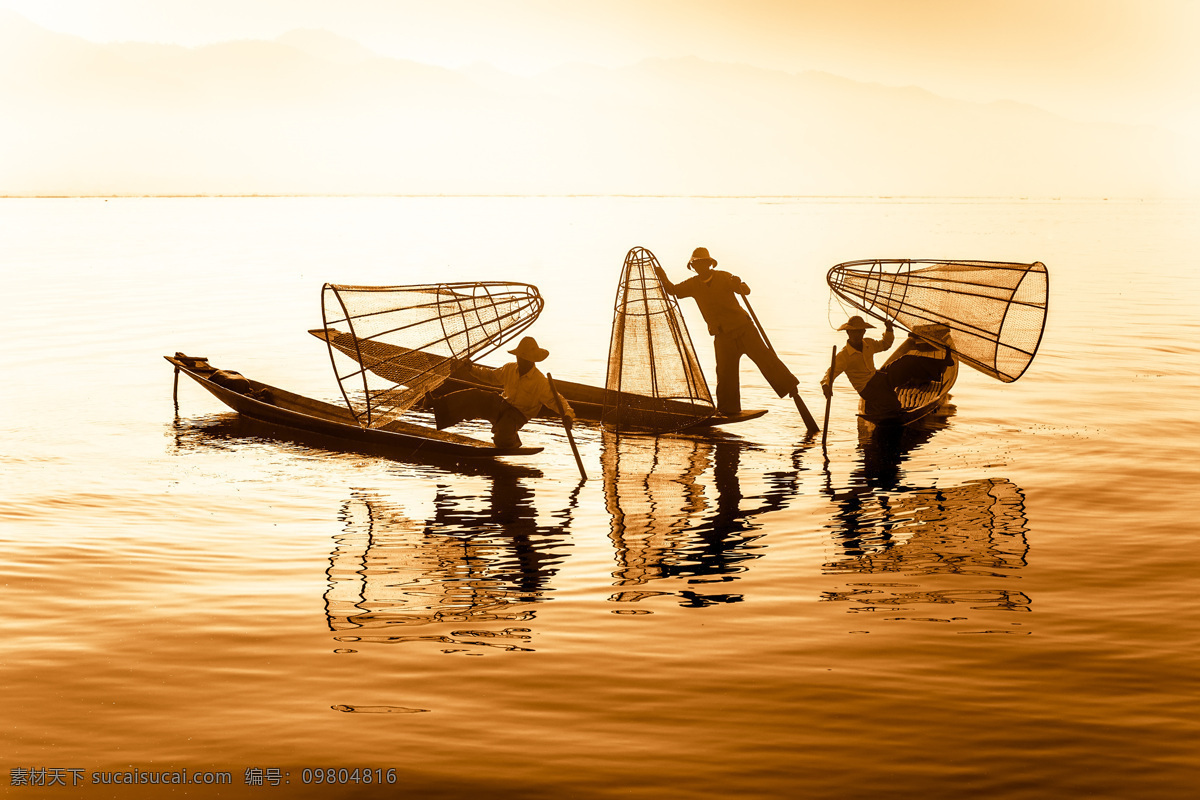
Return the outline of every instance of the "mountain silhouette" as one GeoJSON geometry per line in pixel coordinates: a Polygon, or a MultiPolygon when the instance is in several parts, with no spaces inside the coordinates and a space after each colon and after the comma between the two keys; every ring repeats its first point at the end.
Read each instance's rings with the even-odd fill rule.
{"type": "Polygon", "coordinates": [[[694,58],[651,59],[617,69],[572,64],[530,78],[510,75],[482,65],[456,70],[379,56],[356,42],[325,31],[293,31],[272,41],[235,41],[196,47],[139,43],[99,44],[45,30],[11,12],[0,11],[0,97],[8,118],[0,123],[0,195],[122,194],[572,194],[967,196],[1153,196],[1195,193],[1175,165],[1179,144],[1166,132],[1147,126],[1079,123],[1018,102],[973,103],[942,97],[918,87],[887,87],[814,71],[795,74],[694,58]]]}

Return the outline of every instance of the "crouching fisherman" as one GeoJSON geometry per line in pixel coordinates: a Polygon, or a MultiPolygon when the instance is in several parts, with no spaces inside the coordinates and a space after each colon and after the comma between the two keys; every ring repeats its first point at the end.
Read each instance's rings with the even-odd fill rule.
{"type": "Polygon", "coordinates": [[[948,348],[941,357],[933,357],[937,348],[909,343],[896,352],[900,356],[876,371],[873,355],[890,349],[894,341],[894,329],[891,321],[885,321],[885,335],[878,340],[865,337],[865,330],[875,327],[856,314],[837,329],[846,331],[847,343],[837,354],[831,369],[827,371],[821,382],[821,387],[826,398],[831,397],[833,380],[844,372],[864,402],[863,413],[883,415],[898,415],[903,409],[898,397],[898,389],[917,384],[928,383],[937,379],[954,360],[948,348]]]}
{"type": "Polygon", "coordinates": [[[486,419],[492,423],[493,443],[499,448],[514,448],[522,446],[518,431],[533,417],[542,414],[545,406],[553,416],[560,416],[568,429],[573,425],[574,411],[562,396],[552,391],[548,379],[534,364],[548,358],[549,352],[538,346],[534,337],[525,336],[510,353],[516,357],[515,361],[495,369],[472,365],[470,375],[478,381],[500,387],[500,393],[483,389],[467,389],[442,396],[433,402],[436,428],[443,429],[469,419],[486,419]]]}

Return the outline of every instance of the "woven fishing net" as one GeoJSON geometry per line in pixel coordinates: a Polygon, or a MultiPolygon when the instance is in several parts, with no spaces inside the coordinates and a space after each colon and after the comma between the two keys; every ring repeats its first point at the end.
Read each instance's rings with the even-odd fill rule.
{"type": "Polygon", "coordinates": [[[715,415],[716,410],[677,301],[667,292],[656,274],[657,260],[649,250],[635,246],[626,256],[616,297],[607,369],[602,423],[611,428],[660,432],[679,430],[715,415]]]}
{"type": "Polygon", "coordinates": [[[488,353],[525,330],[541,312],[544,302],[535,286],[508,281],[384,287],[325,284],[322,294],[325,333],[335,374],[350,410],[363,427],[384,427],[444,381],[455,369],[488,353]]]}
{"type": "Polygon", "coordinates": [[[949,327],[951,348],[962,362],[1005,383],[1015,381],[1025,372],[1037,352],[1045,325],[1048,296],[1048,272],[1041,262],[1026,264],[1007,262],[918,260],[865,260],[840,263],[828,271],[827,280],[834,293],[851,305],[878,319],[891,320],[911,331],[935,322],[949,327]]]}

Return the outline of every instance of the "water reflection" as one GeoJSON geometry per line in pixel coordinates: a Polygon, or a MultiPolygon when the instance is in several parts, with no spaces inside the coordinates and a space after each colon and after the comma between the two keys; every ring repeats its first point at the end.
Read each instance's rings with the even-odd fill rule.
{"type": "Polygon", "coordinates": [[[356,492],[343,506],[340,516],[344,526],[331,556],[325,600],[328,624],[340,641],[397,642],[428,641],[449,644],[448,653],[467,645],[526,650],[531,631],[522,625],[457,628],[423,635],[410,632],[415,627],[491,623],[522,623],[533,619],[533,606],[546,600],[569,541],[566,535],[579,492],[572,493],[567,508],[551,516],[551,524],[540,524],[533,502],[533,493],[517,474],[500,474],[491,477],[487,495],[457,494],[449,486],[438,486],[432,517],[423,521],[410,517],[402,507],[374,493],[356,492]]]}
{"type": "Polygon", "coordinates": [[[392,454],[363,445],[352,448],[341,447],[327,438],[294,429],[281,427],[244,417],[234,412],[225,412],[192,418],[175,417],[170,428],[170,437],[175,451],[180,454],[208,450],[236,452],[249,443],[262,444],[275,449],[323,458],[355,458],[362,455],[382,457],[388,460],[443,472],[451,472],[463,475],[503,475],[539,478],[543,474],[537,468],[484,458],[462,459],[434,453],[424,453],[401,459],[392,454]]]}
{"type": "MultiPolygon", "coordinates": [[[[823,565],[824,574],[846,576],[881,576],[884,580],[856,580],[823,593],[822,600],[849,603],[852,613],[884,613],[884,619],[935,622],[964,622],[976,611],[1029,611],[1032,601],[1026,593],[1008,584],[1018,579],[1028,560],[1027,523],[1022,490],[1004,478],[979,479],[954,486],[903,486],[901,464],[943,426],[936,424],[920,428],[889,431],[865,431],[860,439],[859,460],[845,487],[835,488],[828,468],[823,491],[835,505],[833,542],[838,554],[823,565]]],[[[958,632],[1027,633],[1011,620],[996,628],[958,632]]]]}
{"type": "Polygon", "coordinates": [[[902,465],[913,453],[931,440],[936,433],[949,427],[956,412],[956,406],[946,403],[934,413],[910,425],[875,425],[860,418],[858,422],[858,453],[857,474],[864,484],[873,488],[888,489],[899,486],[902,475],[902,465]]]}
{"type": "MultiPolygon", "coordinates": [[[[757,449],[732,436],[716,434],[706,438],[667,436],[622,436],[609,431],[603,432],[601,457],[605,496],[616,563],[613,579],[622,590],[609,598],[616,602],[635,602],[651,597],[674,594],[684,606],[698,606],[741,601],[741,594],[708,590],[705,585],[731,583],[759,556],[764,546],[754,516],[781,508],[799,490],[801,450],[791,451],[783,469],[765,472],[755,471],[765,485],[759,494],[746,496],[738,473],[744,455],[757,449]],[[680,588],[670,579],[682,579],[688,588],[680,588]]],[[[616,613],[639,613],[628,609],[616,613]]]]}

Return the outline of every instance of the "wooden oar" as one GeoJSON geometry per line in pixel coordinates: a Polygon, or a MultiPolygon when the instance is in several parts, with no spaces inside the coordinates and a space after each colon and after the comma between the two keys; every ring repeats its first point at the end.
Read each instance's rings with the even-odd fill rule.
{"type": "Polygon", "coordinates": [[[555,386],[554,380],[551,375],[547,372],[547,379],[557,407],[557,411],[563,421],[564,428],[578,468],[581,476],[581,480],[586,481],[587,477],[577,446],[573,437],[571,425],[566,421],[565,412],[555,386]]]}
{"type": "MultiPolygon", "coordinates": [[[[797,390],[793,389],[791,396],[806,426],[809,435],[813,435],[820,429],[815,420],[800,397],[797,390]]],[[[772,345],[765,330],[759,321],[747,296],[741,295],[743,301],[764,342],[774,355],[778,355],[772,345]]]]}
{"type": "Polygon", "coordinates": [[[826,398],[824,418],[824,424],[822,432],[822,447],[825,448],[827,440],[832,397],[832,385],[833,375],[836,368],[836,360],[838,349],[837,344],[832,347],[831,364],[829,373],[830,379],[829,393],[826,398]]]}

